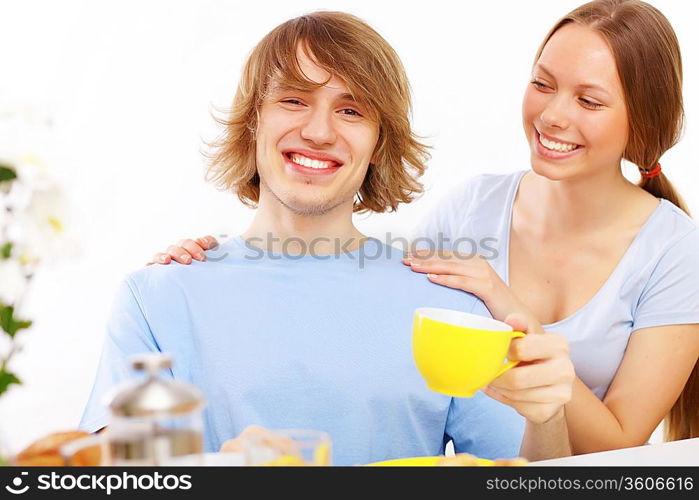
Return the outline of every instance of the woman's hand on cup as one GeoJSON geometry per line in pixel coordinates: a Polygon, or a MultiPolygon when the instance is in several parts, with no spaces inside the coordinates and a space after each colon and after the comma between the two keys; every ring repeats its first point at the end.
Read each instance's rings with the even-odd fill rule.
{"type": "Polygon", "coordinates": [[[528,323],[524,315],[514,314],[504,320],[516,330],[528,333],[525,337],[512,340],[508,353],[508,360],[519,361],[518,365],[498,377],[483,389],[484,393],[494,399],[513,408],[528,420],[538,424],[544,423],[563,413],[563,407],[572,398],[572,387],[575,376],[574,366],[569,356],[569,345],[566,338],[557,334],[544,332],[540,325],[528,323]]]}
{"type": "Polygon", "coordinates": [[[471,293],[480,298],[485,304],[494,318],[502,321],[508,315],[514,312],[524,312],[525,308],[522,304],[485,258],[476,254],[464,254],[443,250],[419,250],[406,256],[403,260],[404,264],[410,266],[413,271],[426,274],[429,280],[437,284],[471,293]]]}
{"type": "Polygon", "coordinates": [[[195,240],[189,239],[180,240],[176,245],[170,245],[167,249],[165,253],[160,252],[155,254],[152,259],[147,265],[158,264],[167,265],[173,260],[181,264],[189,264],[194,260],[202,261],[206,260],[205,250],[212,249],[219,245],[215,237],[209,236],[200,237],[195,240]]]}

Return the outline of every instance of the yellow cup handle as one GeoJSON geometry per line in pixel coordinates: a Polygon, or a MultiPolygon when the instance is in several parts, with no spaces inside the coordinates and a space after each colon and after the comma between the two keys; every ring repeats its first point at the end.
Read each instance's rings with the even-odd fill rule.
{"type": "MultiPolygon", "coordinates": [[[[494,378],[496,378],[500,376],[507,371],[517,365],[520,361],[509,361],[502,366],[502,367],[497,373],[494,378]]],[[[520,338],[526,336],[525,332],[515,331],[511,332],[510,340],[516,338],[520,338]]]]}

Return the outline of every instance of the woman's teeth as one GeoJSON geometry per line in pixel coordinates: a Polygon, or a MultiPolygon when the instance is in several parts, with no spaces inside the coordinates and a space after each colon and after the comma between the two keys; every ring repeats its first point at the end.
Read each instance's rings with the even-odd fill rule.
{"type": "Polygon", "coordinates": [[[548,149],[559,152],[569,152],[577,148],[579,146],[574,144],[561,143],[553,141],[546,139],[543,135],[539,135],[539,139],[541,144],[548,149]]]}
{"type": "Polygon", "coordinates": [[[300,155],[292,154],[289,158],[295,163],[307,167],[317,169],[326,169],[334,166],[334,162],[316,160],[305,157],[300,155]]]}

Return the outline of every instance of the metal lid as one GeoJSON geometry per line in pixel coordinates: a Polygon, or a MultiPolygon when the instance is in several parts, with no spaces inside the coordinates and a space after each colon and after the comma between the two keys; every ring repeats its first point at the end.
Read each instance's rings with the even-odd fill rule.
{"type": "Polygon", "coordinates": [[[113,415],[121,417],[157,417],[180,416],[197,411],[203,408],[205,401],[202,392],[193,385],[178,380],[158,378],[160,370],[172,367],[172,360],[169,354],[161,353],[138,355],[131,360],[132,369],[145,372],[148,376],[142,380],[128,382],[118,388],[111,400],[109,406],[113,415]]]}

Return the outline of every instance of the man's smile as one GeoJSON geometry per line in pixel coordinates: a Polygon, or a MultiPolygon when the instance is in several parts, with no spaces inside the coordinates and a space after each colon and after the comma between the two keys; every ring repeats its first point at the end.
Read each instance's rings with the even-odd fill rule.
{"type": "Polygon", "coordinates": [[[303,150],[285,150],[282,154],[286,163],[292,170],[305,175],[325,175],[335,173],[344,163],[336,157],[326,153],[303,150]]]}

